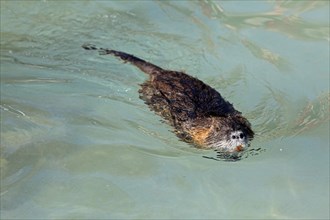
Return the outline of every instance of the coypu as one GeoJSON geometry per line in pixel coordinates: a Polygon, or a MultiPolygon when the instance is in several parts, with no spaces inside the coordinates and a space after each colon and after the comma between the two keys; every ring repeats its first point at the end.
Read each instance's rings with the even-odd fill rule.
{"type": "Polygon", "coordinates": [[[195,145],[196,147],[206,149],[213,149],[231,153],[243,151],[249,146],[249,141],[253,139],[254,133],[248,120],[242,116],[240,112],[234,109],[233,105],[227,101],[215,90],[198,79],[181,72],[162,69],[162,68],[129,54],[111,49],[98,48],[93,45],[85,44],[81,46],[87,50],[96,50],[102,55],[113,55],[121,59],[134,65],[149,76],[148,80],[141,84],[140,97],[152,110],[164,118],[170,125],[174,127],[174,133],[184,141],[195,145]]]}

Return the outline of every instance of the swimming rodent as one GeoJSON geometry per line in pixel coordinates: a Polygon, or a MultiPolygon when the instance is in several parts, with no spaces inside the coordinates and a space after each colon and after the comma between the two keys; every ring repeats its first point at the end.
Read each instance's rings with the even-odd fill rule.
{"type": "Polygon", "coordinates": [[[185,142],[191,143],[199,148],[219,150],[225,152],[238,152],[243,151],[249,146],[249,142],[253,139],[254,133],[248,120],[242,116],[241,112],[238,111],[215,90],[200,80],[182,72],[167,70],[129,54],[119,51],[108,49],[98,48],[90,44],[85,44],[81,46],[87,50],[96,50],[102,55],[113,55],[121,59],[134,65],[149,76],[148,80],[141,84],[140,97],[152,110],[164,118],[170,125],[174,127],[174,133],[185,142]]]}

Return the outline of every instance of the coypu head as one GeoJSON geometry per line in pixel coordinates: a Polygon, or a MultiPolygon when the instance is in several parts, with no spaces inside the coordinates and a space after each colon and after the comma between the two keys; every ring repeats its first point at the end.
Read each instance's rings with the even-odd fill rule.
{"type": "Polygon", "coordinates": [[[203,123],[200,119],[194,122],[195,126],[190,127],[190,134],[195,143],[203,148],[210,148],[230,153],[243,151],[246,150],[249,145],[249,141],[253,140],[254,133],[251,128],[249,122],[245,118],[240,115],[232,115],[225,117],[217,117],[203,118],[203,123]]]}
{"type": "Polygon", "coordinates": [[[216,117],[212,118],[212,123],[211,130],[208,136],[205,141],[205,144],[215,149],[222,150],[229,152],[238,152],[246,150],[249,145],[249,141],[253,140],[254,133],[251,128],[249,122],[245,118],[240,115],[234,115],[227,117],[216,117]]]}

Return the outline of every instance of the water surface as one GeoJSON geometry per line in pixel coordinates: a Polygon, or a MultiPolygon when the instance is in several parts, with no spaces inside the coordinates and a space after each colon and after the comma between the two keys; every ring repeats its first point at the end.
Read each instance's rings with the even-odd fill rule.
{"type": "Polygon", "coordinates": [[[250,218],[257,219],[329,219],[329,1],[131,1],[1,1],[1,180],[1,218],[6,219],[98,219],[102,218],[125,219],[212,219],[250,218]],[[138,97],[139,84],[147,78],[140,71],[109,56],[103,56],[81,49],[82,43],[90,43],[131,53],[167,69],[182,70],[204,81],[216,89],[250,120],[256,133],[250,152],[240,161],[230,162],[207,159],[202,156],[217,157],[215,152],[195,149],[178,139],[171,131],[171,127],[161,121],[138,97]]]}

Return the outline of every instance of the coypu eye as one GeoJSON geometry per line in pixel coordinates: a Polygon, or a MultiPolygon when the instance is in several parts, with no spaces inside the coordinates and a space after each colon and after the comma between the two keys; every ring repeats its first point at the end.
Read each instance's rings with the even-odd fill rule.
{"type": "Polygon", "coordinates": [[[239,139],[243,139],[244,136],[242,132],[239,137],[241,138],[239,139]]]}

